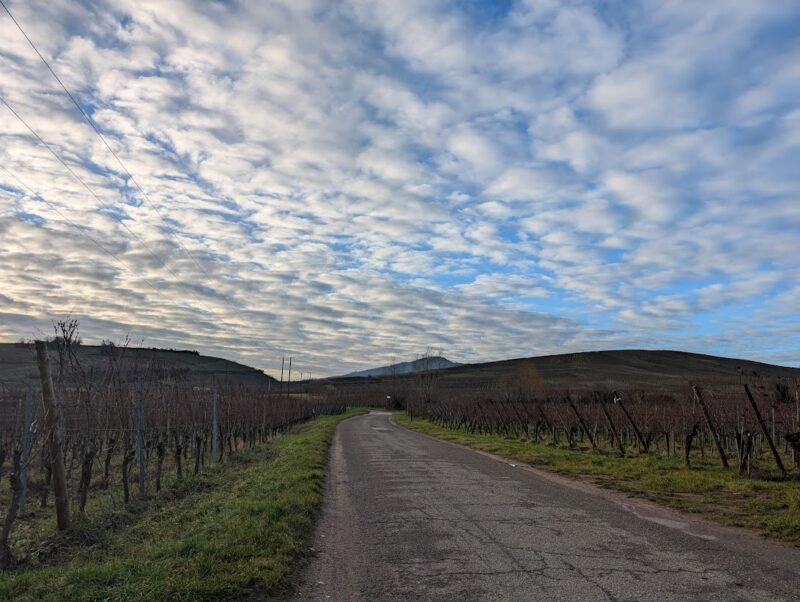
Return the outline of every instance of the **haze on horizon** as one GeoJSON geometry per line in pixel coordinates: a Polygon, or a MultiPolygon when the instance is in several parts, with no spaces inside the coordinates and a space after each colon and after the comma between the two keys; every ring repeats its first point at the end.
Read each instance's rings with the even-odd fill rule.
{"type": "Polygon", "coordinates": [[[0,341],[50,334],[52,319],[76,316],[88,341],[129,337],[148,346],[192,348],[276,372],[286,354],[307,374],[338,374],[409,359],[432,347],[458,362],[613,348],[672,348],[800,366],[800,4],[795,1],[619,1],[274,0],[269,2],[3,0],[132,174],[133,182],[80,114],[6,13],[0,9],[0,94],[89,187],[81,185],[4,105],[0,110],[0,341]]]}

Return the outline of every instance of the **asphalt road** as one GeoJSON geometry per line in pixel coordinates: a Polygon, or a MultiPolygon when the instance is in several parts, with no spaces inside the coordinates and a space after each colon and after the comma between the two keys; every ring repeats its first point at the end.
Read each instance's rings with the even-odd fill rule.
{"type": "Polygon", "coordinates": [[[332,447],[324,508],[315,538],[314,551],[294,598],[302,601],[481,600],[655,600],[800,600],[800,550],[766,541],[738,530],[719,527],[616,494],[551,476],[395,426],[388,413],[373,413],[340,423],[332,447]]]}

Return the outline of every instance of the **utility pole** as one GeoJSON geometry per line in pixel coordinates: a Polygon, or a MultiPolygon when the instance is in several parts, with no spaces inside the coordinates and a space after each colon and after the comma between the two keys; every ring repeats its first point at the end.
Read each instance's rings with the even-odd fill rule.
{"type": "Polygon", "coordinates": [[[63,531],[67,529],[70,523],[69,506],[62,443],[60,405],[55,398],[50,370],[47,346],[45,341],[37,340],[35,346],[42,389],[46,441],[49,448],[49,453],[52,470],[52,478],[57,518],[58,530],[63,531]]]}

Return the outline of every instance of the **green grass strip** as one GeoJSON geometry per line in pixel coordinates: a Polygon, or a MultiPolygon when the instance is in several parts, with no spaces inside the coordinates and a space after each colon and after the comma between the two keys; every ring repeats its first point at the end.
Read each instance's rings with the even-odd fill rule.
{"type": "Polygon", "coordinates": [[[681,510],[700,514],[727,525],[751,528],[778,539],[800,545],[800,486],[799,482],[739,477],[735,472],[722,469],[715,458],[693,459],[693,467],[687,470],[678,459],[647,455],[622,458],[611,453],[581,451],[504,436],[475,434],[462,430],[444,428],[422,419],[411,420],[403,413],[395,413],[394,420],[400,425],[439,438],[491,453],[545,470],[572,477],[587,479],[601,486],[621,491],[681,510]]]}
{"type": "Polygon", "coordinates": [[[273,592],[286,586],[296,560],[306,548],[323,495],[326,458],[335,427],[340,421],[365,410],[355,410],[339,416],[318,418],[271,442],[233,456],[200,477],[172,486],[172,495],[130,510],[129,523],[91,546],[71,551],[67,561],[51,566],[24,567],[0,575],[0,600],[117,600],[121,601],[170,600],[220,600],[239,599],[253,591],[273,592]]]}

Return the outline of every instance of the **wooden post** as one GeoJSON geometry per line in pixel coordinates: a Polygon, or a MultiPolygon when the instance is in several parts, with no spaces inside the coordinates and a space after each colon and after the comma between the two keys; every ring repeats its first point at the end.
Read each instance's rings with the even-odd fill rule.
{"type": "Polygon", "coordinates": [[[134,458],[135,452],[130,449],[130,439],[127,434],[123,434],[124,445],[123,450],[122,468],[121,466],[123,489],[123,500],[124,504],[128,504],[130,500],[129,483],[129,477],[130,463],[134,458]]]}
{"type": "Polygon", "coordinates": [[[20,484],[21,490],[20,495],[19,512],[21,516],[25,516],[26,512],[27,492],[27,484],[28,466],[30,462],[30,455],[32,444],[33,401],[32,386],[28,382],[26,393],[24,412],[24,418],[22,436],[22,459],[20,479],[20,484]]]}
{"type": "Polygon", "coordinates": [[[52,479],[57,518],[58,530],[66,530],[70,524],[69,507],[62,443],[60,405],[55,398],[50,370],[47,346],[44,341],[36,340],[35,344],[38,368],[42,385],[42,390],[46,443],[49,449],[48,454],[52,472],[52,479]]]}
{"type": "Polygon", "coordinates": [[[617,443],[618,449],[621,456],[625,456],[625,451],[624,446],[611,417],[608,411],[602,394],[595,394],[601,406],[603,412],[606,418],[613,436],[617,443]]]}
{"type": "Polygon", "coordinates": [[[11,568],[15,563],[14,558],[9,545],[9,539],[13,525],[18,513],[21,490],[19,477],[21,470],[21,450],[15,446],[12,451],[13,456],[12,465],[12,470],[9,476],[11,498],[0,536],[0,570],[5,570],[11,568]]]}
{"type": "Polygon", "coordinates": [[[776,432],[776,426],[775,409],[775,405],[773,404],[770,409],[771,419],[771,434],[773,441],[777,441],[776,432]]]}
{"type": "Polygon", "coordinates": [[[749,431],[740,431],[737,435],[737,446],[739,454],[739,474],[742,475],[747,468],[748,474],[749,477],[750,459],[750,455],[753,445],[753,434],[749,431]]]}
{"type": "Polygon", "coordinates": [[[545,425],[545,428],[549,431],[554,431],[551,424],[540,403],[540,402],[536,401],[536,406],[541,418],[545,425]]]}
{"type": "Polygon", "coordinates": [[[144,498],[146,493],[145,488],[145,462],[144,435],[145,425],[144,390],[143,381],[139,379],[136,386],[137,404],[136,435],[137,435],[136,452],[138,463],[138,469],[139,473],[138,477],[139,491],[140,498],[144,498]]]}
{"type": "Polygon", "coordinates": [[[566,398],[571,408],[575,414],[579,421],[593,449],[596,449],[596,443],[584,420],[582,416],[579,412],[570,395],[567,395],[566,398]]]}
{"type": "Polygon", "coordinates": [[[692,443],[694,439],[698,434],[700,429],[699,423],[695,423],[692,428],[692,430],[685,435],[684,442],[684,461],[686,468],[690,468],[690,458],[692,443]]]}
{"type": "Polygon", "coordinates": [[[800,429],[800,384],[798,384],[795,392],[796,404],[795,429],[800,429]]]}
{"type": "Polygon", "coordinates": [[[751,406],[766,440],[774,457],[776,464],[781,471],[783,476],[787,477],[787,472],[783,464],[778,451],[770,434],[766,424],[760,412],[749,388],[745,382],[744,387],[745,391],[751,406]]]}
{"type": "MultiPolygon", "coordinates": [[[[799,429],[800,431],[800,384],[795,380],[795,394],[796,412],[794,424],[795,435],[799,429]]],[[[800,467],[800,449],[793,447],[793,458],[795,467],[800,467]]]]}
{"type": "Polygon", "coordinates": [[[267,387],[266,402],[263,408],[263,420],[262,427],[265,433],[264,438],[265,441],[269,439],[272,434],[271,428],[267,429],[267,422],[266,418],[267,406],[270,405],[271,399],[271,384],[272,380],[268,380],[267,387]]]}
{"type": "Polygon", "coordinates": [[[615,390],[613,393],[615,404],[619,405],[628,421],[633,429],[641,450],[646,454],[649,450],[649,444],[644,439],[638,427],[625,406],[620,395],[615,390]]]}
{"type": "Polygon", "coordinates": [[[283,385],[284,370],[285,360],[285,356],[282,356],[281,373],[279,384],[279,390],[278,395],[280,396],[282,395],[283,385]]]}
{"type": "Polygon", "coordinates": [[[290,355],[289,362],[288,370],[287,387],[287,400],[291,399],[290,398],[291,377],[292,367],[292,358],[290,355]]]}
{"type": "Polygon", "coordinates": [[[692,384],[692,389],[695,399],[702,409],[707,425],[710,430],[719,454],[721,462],[724,468],[728,469],[729,467],[727,456],[720,440],[718,431],[716,429],[708,408],[703,398],[701,390],[696,386],[692,384]]]}
{"type": "Polygon", "coordinates": [[[219,453],[219,435],[218,412],[218,392],[214,389],[212,400],[212,448],[211,461],[213,465],[218,462],[220,458],[219,453]]]}

